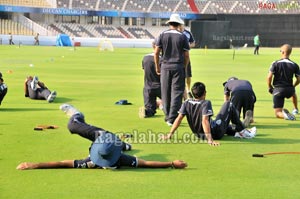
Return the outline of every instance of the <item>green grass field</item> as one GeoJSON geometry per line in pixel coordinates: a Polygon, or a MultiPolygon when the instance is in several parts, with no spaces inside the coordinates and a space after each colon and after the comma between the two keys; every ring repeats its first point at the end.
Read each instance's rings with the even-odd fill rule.
{"type": "MultiPolygon", "coordinates": [[[[137,132],[144,136],[149,132],[157,134],[166,133],[171,129],[163,121],[164,115],[160,110],[155,118],[142,119],[138,118],[138,108],[143,105],[142,91],[143,85],[143,71],[141,67],[142,57],[153,49],[117,49],[113,52],[100,52],[95,48],[77,48],[76,51],[68,47],[60,47],[0,46],[0,70],[9,89],[7,95],[0,108],[0,198],[147,198],[281,198],[299,198],[300,175],[297,170],[300,166],[300,155],[275,155],[262,158],[253,158],[252,153],[260,153],[286,151],[299,151],[300,145],[299,133],[300,117],[295,121],[278,120],[274,116],[272,105],[272,97],[267,91],[266,77],[271,62],[279,58],[279,48],[273,49],[262,48],[259,56],[254,56],[251,48],[236,51],[235,60],[232,60],[233,50],[215,50],[191,49],[191,56],[193,75],[192,81],[203,81],[207,87],[207,98],[212,101],[214,112],[218,112],[223,102],[223,83],[230,75],[251,81],[257,96],[257,102],[255,108],[255,125],[259,131],[257,137],[250,140],[235,139],[231,137],[223,137],[220,147],[212,147],[204,143],[155,144],[142,142],[133,144],[133,150],[129,153],[145,159],[164,161],[178,159],[182,159],[188,162],[189,166],[186,170],[157,169],[84,170],[76,169],[58,169],[18,171],[15,167],[23,161],[38,162],[86,158],[90,142],[76,135],[71,135],[66,127],[69,118],[58,109],[61,103],[71,103],[85,114],[87,122],[117,133],[128,133],[137,132]],[[57,91],[58,96],[54,103],[32,100],[24,97],[23,88],[26,75],[37,75],[51,89],[57,91]],[[59,125],[57,130],[34,131],[33,128],[39,124],[50,124],[59,125]],[[118,106],[113,104],[120,99],[126,99],[134,104],[130,106],[118,106]]],[[[191,133],[185,119],[177,133],[180,140],[185,133],[191,133]]],[[[299,63],[299,49],[294,49],[291,59],[299,63]]],[[[285,108],[292,109],[291,100],[286,100],[285,108]]]]}

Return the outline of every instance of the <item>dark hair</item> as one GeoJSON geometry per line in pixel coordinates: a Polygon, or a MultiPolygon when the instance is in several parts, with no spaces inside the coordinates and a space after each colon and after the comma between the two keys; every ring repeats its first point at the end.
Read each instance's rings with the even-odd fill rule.
{"type": "Polygon", "coordinates": [[[191,89],[192,93],[195,98],[199,98],[203,96],[206,91],[206,87],[205,87],[204,83],[200,82],[195,82],[197,83],[194,83],[191,89]]]}
{"type": "Polygon", "coordinates": [[[182,24],[180,24],[176,22],[169,22],[169,26],[170,25],[174,27],[178,27],[182,24]]]}

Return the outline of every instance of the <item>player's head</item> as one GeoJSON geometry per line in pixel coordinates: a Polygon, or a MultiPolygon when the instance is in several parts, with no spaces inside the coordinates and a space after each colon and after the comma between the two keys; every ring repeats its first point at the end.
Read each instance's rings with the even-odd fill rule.
{"type": "Polygon", "coordinates": [[[179,14],[173,14],[169,17],[171,18],[165,23],[167,24],[171,25],[169,26],[177,27],[177,28],[184,24],[184,21],[180,18],[179,14]]]}
{"type": "Polygon", "coordinates": [[[193,95],[195,99],[198,99],[204,96],[205,96],[206,92],[206,88],[204,84],[205,83],[199,82],[195,82],[197,83],[194,83],[191,89],[193,95]]]}
{"type": "Polygon", "coordinates": [[[90,157],[93,162],[94,163],[99,166],[104,167],[111,167],[116,164],[116,163],[119,159],[122,153],[122,149],[123,145],[122,141],[114,134],[109,132],[101,131],[99,131],[99,135],[96,139],[92,145],[90,149],[90,157]]]}
{"type": "Polygon", "coordinates": [[[179,25],[178,29],[181,33],[182,32],[185,30],[185,27],[182,23],[181,25],[179,25]]]}
{"type": "Polygon", "coordinates": [[[281,46],[280,51],[282,56],[285,57],[289,57],[292,52],[292,46],[288,44],[285,44],[281,46]]]}
{"type": "Polygon", "coordinates": [[[223,87],[224,86],[230,81],[234,80],[238,80],[238,78],[233,76],[229,78],[228,79],[227,81],[223,83],[223,87]]]}

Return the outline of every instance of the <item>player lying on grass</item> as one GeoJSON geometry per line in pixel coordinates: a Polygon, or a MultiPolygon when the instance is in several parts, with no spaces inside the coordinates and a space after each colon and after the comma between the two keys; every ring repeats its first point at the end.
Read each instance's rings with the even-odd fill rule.
{"type": "Polygon", "coordinates": [[[204,84],[200,82],[196,82],[192,87],[192,93],[195,99],[189,99],[184,102],[179,110],[179,114],[174,123],[169,133],[162,138],[166,139],[170,139],[177,129],[185,116],[187,116],[187,120],[192,131],[197,137],[203,139],[205,137],[209,145],[217,146],[221,143],[214,141],[222,138],[225,134],[229,135],[233,135],[240,138],[251,138],[255,137],[256,133],[256,128],[254,127],[249,130],[245,128],[239,117],[238,112],[234,105],[228,101],[224,103],[222,107],[215,120],[212,120],[213,112],[211,101],[205,99],[206,97],[206,89],[204,84]],[[234,130],[230,122],[236,126],[234,130]]]}
{"type": "Polygon", "coordinates": [[[25,97],[29,97],[31,99],[47,100],[50,103],[54,101],[56,97],[57,94],[56,91],[52,91],[52,92],[47,88],[43,82],[39,81],[38,77],[37,76],[31,77],[33,76],[28,76],[25,80],[24,87],[25,97]]]}
{"type": "Polygon", "coordinates": [[[101,128],[94,126],[90,125],[85,122],[84,115],[72,106],[68,104],[64,104],[59,107],[70,117],[68,127],[69,131],[73,134],[77,134],[93,142],[89,150],[89,155],[86,159],[80,160],[66,160],[54,162],[34,163],[24,162],[17,166],[17,169],[21,170],[32,169],[60,168],[108,168],[115,169],[123,167],[131,167],[138,168],[136,167],[151,168],[168,168],[168,167],[181,169],[187,167],[187,163],[181,160],[176,160],[168,162],[152,161],[148,161],[129,155],[123,153],[123,151],[131,150],[131,145],[122,141],[114,134],[101,128]]]}

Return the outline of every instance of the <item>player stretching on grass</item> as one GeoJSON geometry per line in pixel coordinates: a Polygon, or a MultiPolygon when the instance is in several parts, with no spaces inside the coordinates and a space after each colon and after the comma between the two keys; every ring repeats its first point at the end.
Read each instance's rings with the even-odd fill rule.
{"type": "Polygon", "coordinates": [[[47,88],[43,82],[39,81],[37,76],[31,77],[33,76],[28,76],[25,80],[24,87],[25,97],[29,97],[31,99],[47,100],[49,103],[53,102],[56,97],[57,94],[56,91],[52,91],[52,92],[47,88]]]}
{"type": "Polygon", "coordinates": [[[295,116],[290,113],[287,109],[283,109],[284,105],[285,98],[289,98],[292,97],[292,101],[294,106],[293,114],[298,114],[297,96],[295,91],[295,87],[300,83],[300,75],[299,66],[294,62],[289,59],[292,51],[292,47],[288,44],[281,46],[280,52],[281,54],[281,59],[273,62],[270,68],[267,78],[267,84],[270,92],[273,96],[273,106],[275,113],[276,118],[283,118],[287,120],[296,120],[295,116]],[[296,76],[296,80],[293,84],[293,76],[296,76]]]}
{"type": "MultiPolygon", "coordinates": [[[[162,106],[161,95],[161,91],[160,76],[156,73],[156,69],[154,59],[154,53],[152,53],[144,56],[142,62],[142,67],[144,71],[144,85],[143,92],[144,106],[139,108],[139,116],[140,118],[144,118],[153,117],[156,113],[156,109],[162,106]]],[[[155,39],[152,43],[153,50],[155,47],[155,39]]],[[[159,59],[160,61],[160,56],[159,59]]]]}
{"type": "Polygon", "coordinates": [[[254,105],[256,101],[256,96],[253,90],[251,83],[247,80],[241,80],[236,77],[230,77],[227,81],[223,83],[224,89],[224,101],[231,101],[235,106],[238,111],[240,116],[242,110],[242,116],[244,120],[243,122],[244,122],[245,127],[247,127],[252,123],[254,122],[253,117],[254,105]],[[244,119],[247,118],[247,120],[244,119]]]}
{"type": "Polygon", "coordinates": [[[214,146],[218,146],[219,142],[214,141],[222,138],[224,134],[233,135],[240,138],[251,138],[255,137],[256,133],[256,128],[254,127],[249,130],[245,128],[239,117],[238,112],[233,103],[228,101],[224,103],[220,111],[215,120],[212,120],[213,112],[212,106],[210,101],[205,99],[206,97],[206,89],[204,84],[200,82],[196,82],[192,87],[192,93],[195,99],[189,99],[184,102],[179,110],[179,114],[172,127],[170,133],[162,137],[165,139],[170,139],[175,132],[184,117],[187,116],[187,120],[192,131],[197,137],[202,139],[206,137],[208,144],[214,146]],[[236,126],[234,130],[230,124],[230,120],[236,126]]]}
{"type": "Polygon", "coordinates": [[[168,162],[152,161],[148,161],[132,156],[123,153],[122,151],[126,151],[131,150],[131,145],[122,141],[114,134],[101,128],[94,126],[85,123],[84,115],[72,106],[68,104],[63,104],[59,108],[71,117],[69,121],[68,126],[69,131],[73,134],[77,134],[93,142],[92,143],[89,151],[89,155],[86,159],[80,160],[66,160],[54,162],[34,163],[25,162],[18,165],[17,169],[21,170],[32,169],[60,168],[105,168],[116,169],[122,167],[131,167],[138,168],[136,167],[151,168],[177,168],[182,169],[187,167],[187,163],[181,160],[176,160],[168,162]]]}

